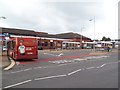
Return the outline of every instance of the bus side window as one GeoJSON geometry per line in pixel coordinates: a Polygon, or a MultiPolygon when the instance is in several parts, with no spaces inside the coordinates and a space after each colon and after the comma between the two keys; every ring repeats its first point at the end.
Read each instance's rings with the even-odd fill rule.
{"type": "Polygon", "coordinates": [[[12,49],[15,49],[15,41],[12,41],[12,49]]]}

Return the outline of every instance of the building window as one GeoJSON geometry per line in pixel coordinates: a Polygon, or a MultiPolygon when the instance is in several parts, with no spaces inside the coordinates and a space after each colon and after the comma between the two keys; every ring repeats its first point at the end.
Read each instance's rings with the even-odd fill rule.
{"type": "Polygon", "coordinates": [[[53,47],[53,43],[51,42],[50,41],[50,46],[53,47]]]}
{"type": "Polygon", "coordinates": [[[41,46],[44,46],[44,42],[41,42],[41,46]]]}
{"type": "Polygon", "coordinates": [[[58,41],[58,44],[60,44],[60,41],[58,41]]]}
{"type": "Polygon", "coordinates": [[[48,46],[48,42],[45,42],[45,46],[48,46]]]}
{"type": "Polygon", "coordinates": [[[38,46],[40,46],[40,41],[38,41],[38,46]]]}

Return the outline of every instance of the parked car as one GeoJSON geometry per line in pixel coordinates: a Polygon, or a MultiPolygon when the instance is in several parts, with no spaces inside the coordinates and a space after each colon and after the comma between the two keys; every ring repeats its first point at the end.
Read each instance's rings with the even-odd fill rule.
{"type": "Polygon", "coordinates": [[[87,46],[86,49],[91,49],[92,47],[91,46],[87,46]]]}
{"type": "Polygon", "coordinates": [[[42,50],[44,49],[40,46],[38,46],[38,50],[42,50]]]}
{"type": "Polygon", "coordinates": [[[91,49],[93,47],[89,46],[83,46],[84,49],[91,49]]]}

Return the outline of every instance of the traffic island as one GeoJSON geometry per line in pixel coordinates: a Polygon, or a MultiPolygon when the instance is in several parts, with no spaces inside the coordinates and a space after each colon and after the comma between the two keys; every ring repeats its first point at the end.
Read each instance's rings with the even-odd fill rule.
{"type": "Polygon", "coordinates": [[[5,66],[4,70],[9,70],[13,68],[15,64],[15,61],[10,57],[8,57],[8,61],[11,63],[6,67],[5,66]]]}
{"type": "Polygon", "coordinates": [[[9,70],[13,68],[15,64],[15,62],[12,58],[8,57],[7,52],[2,52],[1,56],[0,54],[1,60],[0,58],[1,68],[4,70],[9,70]]]}

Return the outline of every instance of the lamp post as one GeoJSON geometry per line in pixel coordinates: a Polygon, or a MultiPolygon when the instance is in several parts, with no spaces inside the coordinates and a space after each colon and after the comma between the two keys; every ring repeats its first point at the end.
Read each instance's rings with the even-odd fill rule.
{"type": "Polygon", "coordinates": [[[94,25],[94,44],[93,49],[95,53],[95,15],[94,18],[89,20],[89,21],[93,21],[94,25]]]}
{"type": "Polygon", "coordinates": [[[82,29],[83,29],[81,24],[81,50],[82,48],[82,29]]]}
{"type": "Polygon", "coordinates": [[[84,39],[83,41],[84,37],[83,38],[82,33],[83,29],[85,29],[84,25],[81,24],[81,38],[80,36],[81,41],[80,39],[81,44],[81,48],[82,50],[84,39]]]}

